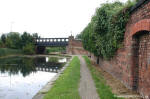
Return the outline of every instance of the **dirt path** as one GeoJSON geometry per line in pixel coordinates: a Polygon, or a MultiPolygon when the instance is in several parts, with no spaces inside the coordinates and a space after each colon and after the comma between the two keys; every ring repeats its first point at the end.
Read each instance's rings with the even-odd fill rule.
{"type": "Polygon", "coordinates": [[[85,61],[82,57],[83,56],[79,56],[80,61],[81,65],[81,71],[80,69],[81,74],[80,85],[79,89],[79,93],[81,97],[81,99],[99,99],[99,97],[96,91],[96,86],[95,88],[94,82],[90,73],[90,72],[87,67],[85,61]]]}

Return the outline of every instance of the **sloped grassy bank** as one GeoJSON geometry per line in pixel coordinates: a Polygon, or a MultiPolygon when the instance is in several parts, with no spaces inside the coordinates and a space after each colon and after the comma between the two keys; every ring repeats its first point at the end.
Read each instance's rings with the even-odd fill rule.
{"type": "Polygon", "coordinates": [[[20,50],[7,48],[0,48],[0,57],[11,55],[19,55],[24,53],[20,50]]]}
{"type": "Polygon", "coordinates": [[[80,99],[79,93],[78,90],[80,79],[80,61],[76,55],[72,60],[69,65],[63,73],[56,81],[53,86],[45,96],[44,99],[80,99]]]}

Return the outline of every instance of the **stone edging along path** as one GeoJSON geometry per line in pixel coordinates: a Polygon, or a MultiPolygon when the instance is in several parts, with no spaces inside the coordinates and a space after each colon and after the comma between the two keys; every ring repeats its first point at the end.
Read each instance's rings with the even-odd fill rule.
{"type": "Polygon", "coordinates": [[[64,67],[63,65],[63,67],[51,80],[40,90],[39,91],[32,99],[43,99],[43,98],[48,91],[52,88],[53,84],[63,72],[69,65],[70,61],[71,62],[73,58],[73,55],[72,57],[65,65],[64,67]]]}

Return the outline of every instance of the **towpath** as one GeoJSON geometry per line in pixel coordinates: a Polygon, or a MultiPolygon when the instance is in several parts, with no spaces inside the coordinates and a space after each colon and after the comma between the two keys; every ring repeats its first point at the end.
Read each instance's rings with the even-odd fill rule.
{"type": "Polygon", "coordinates": [[[82,56],[79,56],[80,61],[81,65],[80,73],[81,71],[80,75],[81,74],[80,82],[79,93],[81,97],[81,99],[100,99],[96,91],[96,88],[93,80],[89,70],[87,66],[85,61],[82,56]]]}

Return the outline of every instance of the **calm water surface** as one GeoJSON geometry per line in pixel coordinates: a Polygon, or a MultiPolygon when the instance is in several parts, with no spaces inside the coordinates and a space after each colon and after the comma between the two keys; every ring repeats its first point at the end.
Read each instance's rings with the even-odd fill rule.
{"type": "Polygon", "coordinates": [[[32,98],[47,82],[54,77],[57,73],[68,60],[68,58],[64,58],[48,57],[37,57],[33,58],[21,57],[13,57],[9,58],[6,58],[0,59],[0,99],[32,99],[32,98]]]}

